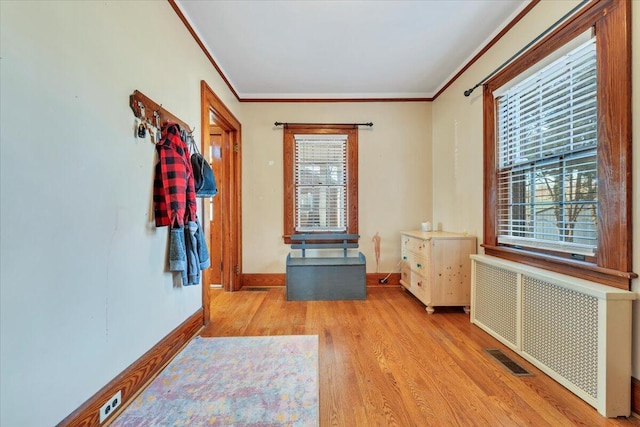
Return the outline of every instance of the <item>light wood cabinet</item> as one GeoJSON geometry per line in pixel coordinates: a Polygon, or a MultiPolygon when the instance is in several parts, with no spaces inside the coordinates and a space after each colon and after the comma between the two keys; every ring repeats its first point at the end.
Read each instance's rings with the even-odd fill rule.
{"type": "Polygon", "coordinates": [[[470,297],[471,264],[470,255],[476,253],[476,238],[469,235],[439,231],[432,232],[412,231],[402,231],[401,236],[401,252],[402,260],[401,277],[400,284],[425,304],[428,313],[432,314],[437,306],[462,306],[469,313],[470,297]]]}

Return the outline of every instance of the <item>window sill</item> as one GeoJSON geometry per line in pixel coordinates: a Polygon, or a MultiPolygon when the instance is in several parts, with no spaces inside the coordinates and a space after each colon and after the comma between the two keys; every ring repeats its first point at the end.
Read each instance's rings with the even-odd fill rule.
{"type": "Polygon", "coordinates": [[[493,246],[482,243],[486,255],[493,256],[536,267],[582,279],[625,290],[631,290],[631,280],[638,277],[637,273],[619,271],[606,268],[600,267],[592,263],[568,259],[546,254],[542,254],[514,248],[501,246],[493,246]]]}

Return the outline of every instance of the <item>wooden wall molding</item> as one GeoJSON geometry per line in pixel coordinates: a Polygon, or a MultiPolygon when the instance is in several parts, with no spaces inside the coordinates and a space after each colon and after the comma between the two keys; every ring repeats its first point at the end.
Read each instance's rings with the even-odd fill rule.
{"type": "MultiPolygon", "coordinates": [[[[272,274],[243,274],[242,280],[243,288],[248,287],[272,287],[285,286],[286,282],[286,274],[282,273],[276,273],[272,274]]],[[[366,273],[366,287],[379,286],[400,286],[400,273],[391,273],[386,284],[383,285],[379,284],[379,279],[386,277],[388,273],[366,273]]]]}
{"type": "Polygon", "coordinates": [[[389,276],[386,284],[380,284],[379,279],[385,278],[390,273],[366,273],[366,286],[369,287],[378,286],[382,287],[389,286],[400,286],[400,280],[401,276],[400,273],[391,273],[389,276]]]}
{"type": "MultiPolygon", "coordinates": [[[[99,426],[99,411],[103,404],[119,390],[122,390],[122,402],[120,411],[127,406],[146,384],[154,378],[177,354],[203,327],[204,311],[200,308],[164,338],[79,407],[56,426],[59,427],[88,427],[99,426]]],[[[104,425],[113,419],[109,418],[104,425]]],[[[110,416],[114,417],[118,414],[110,416]]]]}
{"type": "Polygon", "coordinates": [[[470,60],[433,96],[432,100],[436,99],[452,84],[478,60],[487,53],[488,50],[493,46],[507,33],[538,4],[541,0],[531,0],[531,2],[521,11],[494,37],[470,60]]]}
{"type": "Polygon", "coordinates": [[[222,70],[215,61],[207,49],[204,44],[195,31],[174,0],[167,0],[176,14],[183,23],[188,31],[191,35],[211,64],[225,83],[231,92],[237,100],[241,100],[234,88],[231,84],[222,70]]]}
{"type": "Polygon", "coordinates": [[[283,273],[274,273],[272,274],[266,273],[262,274],[243,274],[242,279],[242,288],[251,287],[270,287],[285,286],[286,280],[286,275],[283,273]]]}
{"type": "Polygon", "coordinates": [[[240,98],[239,102],[264,103],[352,103],[356,102],[360,103],[365,102],[432,102],[436,97],[417,97],[415,98],[240,98]]]}

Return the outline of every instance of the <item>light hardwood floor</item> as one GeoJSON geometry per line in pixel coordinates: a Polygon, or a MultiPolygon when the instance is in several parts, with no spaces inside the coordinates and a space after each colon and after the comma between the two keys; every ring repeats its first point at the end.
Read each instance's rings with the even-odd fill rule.
{"type": "Polygon", "coordinates": [[[632,418],[604,419],[597,411],[480,329],[469,322],[469,315],[457,308],[437,309],[435,314],[428,315],[419,301],[398,287],[369,287],[367,301],[334,301],[286,302],[284,287],[265,291],[211,292],[211,321],[201,336],[243,336],[317,334],[319,342],[320,426],[329,426],[640,426],[640,420],[632,418]],[[515,377],[485,353],[486,348],[499,348],[535,376],[529,377],[515,377]]]}

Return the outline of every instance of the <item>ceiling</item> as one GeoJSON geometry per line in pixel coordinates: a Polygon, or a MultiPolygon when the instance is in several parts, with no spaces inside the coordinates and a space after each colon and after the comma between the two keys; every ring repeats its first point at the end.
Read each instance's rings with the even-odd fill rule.
{"type": "Polygon", "coordinates": [[[286,1],[255,0],[231,1],[175,0],[176,5],[220,70],[240,100],[282,99],[431,99],[445,85],[528,4],[530,0],[446,0],[412,1],[290,0],[286,1]]]}

